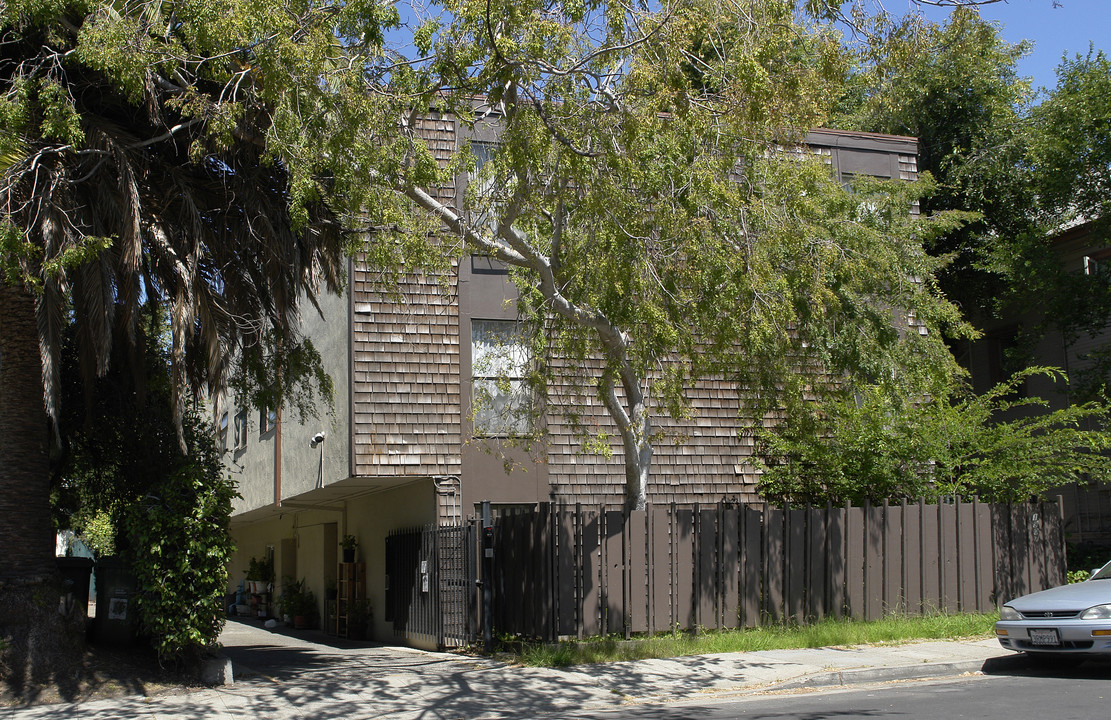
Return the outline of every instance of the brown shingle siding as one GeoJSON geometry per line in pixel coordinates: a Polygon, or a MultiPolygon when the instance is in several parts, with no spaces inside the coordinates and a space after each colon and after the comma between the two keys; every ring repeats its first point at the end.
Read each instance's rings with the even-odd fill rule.
{"type": "Polygon", "coordinates": [[[385,302],[373,290],[364,269],[356,268],[352,291],[356,293],[353,324],[356,386],[354,390],[355,470],[358,475],[452,475],[460,473],[461,418],[459,388],[458,308],[450,296],[446,296],[437,278],[407,278],[399,289],[401,302],[385,302]]]}

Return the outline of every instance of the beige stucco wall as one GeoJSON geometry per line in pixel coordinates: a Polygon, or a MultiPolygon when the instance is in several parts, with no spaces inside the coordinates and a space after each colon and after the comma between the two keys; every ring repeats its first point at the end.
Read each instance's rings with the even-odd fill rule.
{"type": "MultiPolygon", "coordinates": [[[[318,625],[322,627],[325,617],[325,592],[328,582],[336,578],[340,551],[338,543],[344,534],[354,534],[359,541],[356,559],[367,564],[367,595],[375,612],[371,635],[374,639],[387,642],[394,640],[391,626],[382,621],[385,602],[385,540],[390,531],[436,522],[436,502],[432,480],[425,477],[402,486],[369,494],[346,501],[333,510],[308,510],[283,512],[276,518],[232,526],[232,532],[237,548],[229,567],[230,591],[234,591],[244,576],[252,557],[265,558],[269,546],[274,548],[276,573],[280,576],[282,568],[296,567],[296,579],[303,579],[316,596],[318,609],[318,625]]],[[[278,576],[274,596],[280,593],[281,580],[278,576]]]]}

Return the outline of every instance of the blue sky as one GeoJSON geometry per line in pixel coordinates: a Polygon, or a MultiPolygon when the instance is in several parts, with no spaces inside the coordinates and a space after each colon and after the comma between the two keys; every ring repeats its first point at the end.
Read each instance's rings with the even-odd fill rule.
{"type": "MultiPolygon", "coordinates": [[[[1065,52],[1071,58],[1077,54],[1086,55],[1091,42],[1096,49],[1111,53],[1111,0],[1056,0],[1057,8],[1053,0],[1008,0],[980,7],[981,17],[1001,24],[1003,38],[1012,43],[1025,39],[1034,41],[1035,45],[1032,54],[1019,63],[1019,74],[1033,78],[1033,86],[1051,88],[1056,85],[1055,69],[1065,52]]],[[[949,11],[923,7],[924,15],[936,21],[943,21],[949,11]]],[[[888,8],[892,10],[903,0],[892,0],[888,8]]]]}

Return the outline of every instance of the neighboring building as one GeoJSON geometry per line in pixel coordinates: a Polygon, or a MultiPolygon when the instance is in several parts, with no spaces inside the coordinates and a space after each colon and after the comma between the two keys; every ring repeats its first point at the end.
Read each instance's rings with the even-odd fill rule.
{"type": "MultiPolygon", "coordinates": [[[[1084,398],[1083,387],[1101,384],[1108,369],[1106,355],[1100,363],[1100,351],[1111,354],[1111,326],[1096,333],[1066,334],[1045,315],[1045,308],[1029,308],[1018,312],[1009,313],[985,323],[983,337],[967,344],[961,359],[970,372],[973,389],[981,393],[1008,378],[1016,371],[1031,365],[1061,368],[1070,377],[1070,384],[1057,383],[1043,377],[1032,378],[1019,390],[1022,395],[1045,398],[1054,410],[1084,398]],[[1045,326],[1033,348],[1024,347],[1024,330],[1037,330],[1045,326]]],[[[1065,271],[1074,276],[1077,283],[1092,282],[1105,289],[1111,273],[1111,242],[1104,224],[1085,222],[1063,231],[1052,240],[1052,247],[1065,271]]],[[[1064,498],[1065,532],[1069,542],[1111,546],[1111,485],[1092,482],[1071,484],[1049,494],[1059,494],[1064,498]]]]}
{"type": "MultiPolygon", "coordinates": [[[[393,636],[382,616],[387,585],[385,547],[389,531],[423,524],[456,522],[474,514],[476,505],[486,499],[503,508],[545,501],[622,504],[624,475],[620,448],[610,459],[581,453],[577,437],[563,416],[550,412],[545,419],[549,442],[542,460],[515,450],[499,452],[499,435],[508,431],[504,414],[482,411],[472,416],[472,393],[487,392],[497,409],[513,402],[511,382],[508,394],[494,388],[489,350],[512,343],[516,293],[505,270],[485,257],[462,258],[447,293],[434,279],[410,278],[400,289],[400,303],[375,293],[364,268],[352,262],[346,296],[322,298],[323,317],[305,317],[305,329],[321,353],[338,389],[334,416],[303,424],[275,413],[237,414],[233,407],[226,422],[229,466],[238,478],[242,497],[236,504],[231,528],[239,550],[232,565],[232,584],[238,584],[250,558],[273,553],[277,577],[303,578],[320,600],[328,583],[336,579],[340,537],[351,533],[361,541],[357,552],[367,567],[366,591],[376,612],[373,634],[382,639],[393,636]]],[[[664,442],[655,448],[649,501],[685,503],[756,499],[757,472],[752,462],[753,437],[742,432],[737,394],[728,384],[706,382],[693,393],[691,418],[678,423],[662,416],[655,422],[665,433],[685,438],[681,444],[664,442]]],[[[819,130],[806,138],[812,151],[825,157],[840,179],[861,174],[909,180],[916,179],[916,142],[913,138],[819,130]]],[[[460,134],[453,119],[432,117],[425,126],[430,146],[447,160],[460,134]]],[[[580,408],[582,420],[606,429],[611,422],[599,402],[592,400],[580,408]]],[[[500,379],[513,374],[513,352],[493,361],[500,379]]]]}

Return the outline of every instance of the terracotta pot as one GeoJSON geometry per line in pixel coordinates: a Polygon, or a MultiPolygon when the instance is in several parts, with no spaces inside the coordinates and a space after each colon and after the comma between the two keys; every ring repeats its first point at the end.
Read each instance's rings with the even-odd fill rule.
{"type": "Polygon", "coordinates": [[[308,624],[308,620],[307,616],[299,615],[295,615],[293,621],[294,619],[294,629],[303,629],[307,628],[308,624]]]}

